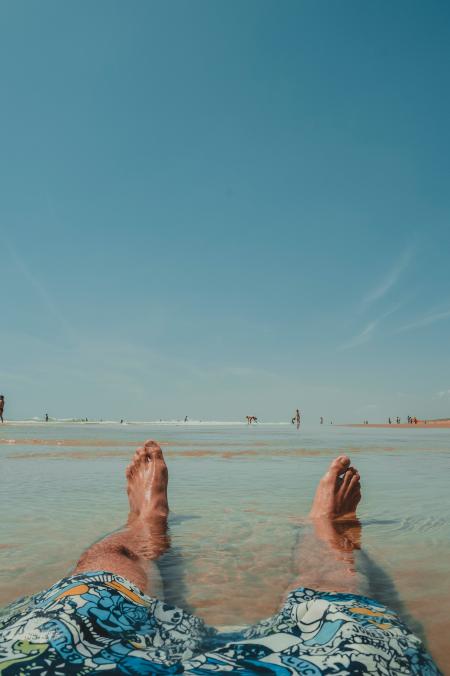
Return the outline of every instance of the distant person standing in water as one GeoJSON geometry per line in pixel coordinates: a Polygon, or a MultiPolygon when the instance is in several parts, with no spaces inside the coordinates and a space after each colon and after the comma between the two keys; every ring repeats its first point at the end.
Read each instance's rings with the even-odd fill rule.
{"type": "Polygon", "coordinates": [[[295,418],[297,426],[297,429],[299,429],[301,421],[301,417],[299,409],[296,409],[296,413],[295,418]]]}
{"type": "Polygon", "coordinates": [[[47,422],[49,421],[49,417],[47,412],[45,415],[45,421],[47,422]]]}
{"type": "Polygon", "coordinates": [[[320,424],[322,425],[323,424],[323,420],[324,420],[322,416],[320,418],[320,424]]]}
{"type": "Polygon", "coordinates": [[[4,409],[5,399],[4,395],[0,395],[0,418],[2,423],[4,422],[3,417],[3,413],[4,409]]]}

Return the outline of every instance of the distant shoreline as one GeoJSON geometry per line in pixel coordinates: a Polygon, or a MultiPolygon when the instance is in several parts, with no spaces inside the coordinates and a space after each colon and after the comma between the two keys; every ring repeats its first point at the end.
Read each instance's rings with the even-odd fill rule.
{"type": "MultiPolygon", "coordinates": [[[[122,423],[116,420],[99,420],[61,419],[50,419],[46,421],[42,419],[35,419],[15,420],[9,419],[0,424],[0,430],[10,427],[28,427],[37,426],[45,428],[62,427],[66,425],[91,427],[96,426],[105,427],[112,426],[120,428],[139,426],[152,426],[170,427],[174,426],[193,427],[217,427],[221,426],[230,427],[249,427],[246,421],[193,420],[156,420],[148,421],[124,420],[122,423]]],[[[361,423],[326,423],[322,425],[317,424],[316,428],[329,429],[340,427],[351,428],[389,428],[408,429],[412,428],[429,429],[450,429],[450,418],[446,419],[418,420],[416,424],[412,423],[371,423],[367,424],[361,423]]],[[[250,427],[281,426],[294,427],[290,422],[278,421],[271,421],[267,422],[259,421],[250,427]]],[[[300,429],[312,429],[307,424],[300,429]]]]}
{"type": "MultiPolygon", "coordinates": [[[[69,425],[90,426],[115,426],[120,427],[144,425],[155,426],[240,426],[248,427],[247,421],[193,420],[151,420],[147,421],[127,420],[121,422],[117,420],[104,420],[60,419],[54,419],[50,418],[48,421],[41,419],[29,419],[21,420],[5,419],[3,426],[31,426],[36,425],[44,427],[49,427],[69,425]]],[[[291,422],[279,421],[259,421],[249,427],[265,426],[292,426],[291,422]]],[[[0,422],[0,431],[3,425],[0,422]]]]}
{"type": "Polygon", "coordinates": [[[392,424],[386,423],[371,423],[369,424],[355,423],[337,424],[336,426],[342,427],[365,428],[399,428],[403,429],[408,428],[434,429],[437,428],[446,429],[450,428],[450,419],[443,419],[441,420],[427,420],[427,423],[423,420],[418,420],[416,424],[412,423],[402,423],[398,424],[394,422],[392,424]]]}

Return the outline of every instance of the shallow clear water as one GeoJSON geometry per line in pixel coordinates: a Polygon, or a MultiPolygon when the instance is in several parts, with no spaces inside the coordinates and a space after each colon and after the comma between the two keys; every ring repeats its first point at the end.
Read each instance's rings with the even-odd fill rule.
{"type": "Polygon", "coordinates": [[[295,519],[307,515],[316,484],[332,458],[345,450],[362,475],[363,500],[359,509],[363,547],[384,573],[376,578],[380,594],[390,594],[389,581],[395,582],[405,614],[421,623],[431,652],[443,670],[450,674],[450,659],[448,646],[450,597],[450,501],[448,483],[450,463],[450,430],[390,429],[323,427],[309,430],[280,425],[233,426],[229,425],[135,425],[52,424],[6,425],[0,428],[1,523],[0,528],[0,604],[4,604],[18,596],[41,589],[68,572],[84,547],[123,524],[127,509],[124,472],[136,446],[147,438],[156,438],[163,446],[169,468],[170,527],[172,547],[156,571],[167,598],[193,610],[211,624],[242,624],[265,617],[277,609],[284,593],[296,575],[294,554],[302,531],[295,519]]]}

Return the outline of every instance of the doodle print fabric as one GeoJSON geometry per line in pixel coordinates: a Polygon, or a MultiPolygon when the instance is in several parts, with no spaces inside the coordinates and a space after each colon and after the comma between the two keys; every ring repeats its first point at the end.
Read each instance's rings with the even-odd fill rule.
{"type": "Polygon", "coordinates": [[[294,674],[317,676],[332,674],[368,674],[433,676],[440,673],[418,638],[411,633],[395,614],[371,599],[357,595],[325,593],[303,588],[291,592],[281,611],[272,617],[243,631],[225,634],[208,627],[199,619],[181,610],[145,595],[127,579],[105,572],[95,572],[65,578],[46,591],[15,602],[0,612],[0,676],[16,676],[118,674],[192,674],[205,675],[220,672],[245,676],[252,674],[287,676],[294,674]]]}

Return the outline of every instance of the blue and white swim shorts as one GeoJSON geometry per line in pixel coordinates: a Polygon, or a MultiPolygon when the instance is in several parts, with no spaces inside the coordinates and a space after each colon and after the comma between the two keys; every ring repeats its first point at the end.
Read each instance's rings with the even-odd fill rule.
{"type": "Polygon", "coordinates": [[[144,594],[127,579],[105,572],[91,572],[62,579],[48,590],[15,602],[0,612],[0,676],[85,675],[197,674],[206,676],[216,672],[244,676],[252,674],[283,676],[298,674],[311,676],[368,674],[433,676],[440,673],[418,637],[412,634],[395,613],[373,600],[359,595],[319,592],[304,587],[291,592],[280,612],[252,627],[231,633],[222,633],[205,625],[202,620],[180,609],[144,594]]]}

